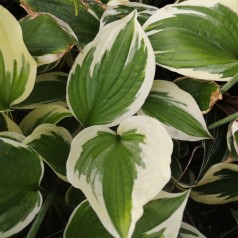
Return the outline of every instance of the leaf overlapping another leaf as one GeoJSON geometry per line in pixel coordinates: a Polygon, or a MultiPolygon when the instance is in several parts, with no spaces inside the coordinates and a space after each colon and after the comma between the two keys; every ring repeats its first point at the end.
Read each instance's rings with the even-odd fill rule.
{"type": "Polygon", "coordinates": [[[8,139],[0,138],[0,214],[0,236],[3,238],[8,237],[20,231],[32,221],[40,209],[42,202],[42,197],[39,191],[39,184],[42,178],[44,169],[42,162],[38,154],[31,148],[18,142],[8,139]]]}
{"type": "Polygon", "coordinates": [[[162,80],[155,80],[152,88],[150,93],[141,109],[138,113],[141,114],[145,114],[156,118],[163,123],[172,138],[182,140],[194,141],[198,140],[212,138],[206,126],[206,124],[200,109],[192,96],[188,93],[181,89],[173,83],[168,81],[162,80]]]}
{"type": "Polygon", "coordinates": [[[124,119],[135,114],[142,105],[147,96],[152,85],[155,69],[154,54],[148,39],[136,19],[136,12],[134,12],[121,20],[114,22],[103,27],[93,42],[92,42],[85,47],[83,52],[79,54],[70,72],[67,89],[67,101],[70,109],[76,118],[85,126],[105,124],[103,125],[113,126],[118,124],[124,119]]]}
{"type": "Polygon", "coordinates": [[[0,5],[0,36],[1,34],[0,43],[0,108],[0,112],[9,110],[12,105],[22,102],[31,92],[33,88],[35,80],[36,74],[36,62],[29,53],[23,41],[21,28],[19,24],[12,14],[0,5]]]}
{"type": "Polygon", "coordinates": [[[236,0],[202,0],[198,1],[194,0],[190,0],[177,4],[167,5],[156,12],[143,26],[150,40],[156,55],[156,62],[163,67],[189,77],[211,80],[227,81],[237,74],[237,67],[238,63],[237,58],[238,49],[236,40],[238,35],[238,6],[236,0]]]}
{"type": "Polygon", "coordinates": [[[153,198],[164,186],[168,181],[170,177],[170,158],[172,151],[172,141],[163,126],[155,119],[145,116],[136,116],[124,120],[118,127],[117,134],[113,131],[104,126],[95,126],[89,127],[80,132],[73,140],[69,158],[67,162],[67,176],[70,183],[74,186],[81,189],[84,193],[106,229],[115,237],[131,237],[136,223],[143,213],[143,206],[153,198]]]}

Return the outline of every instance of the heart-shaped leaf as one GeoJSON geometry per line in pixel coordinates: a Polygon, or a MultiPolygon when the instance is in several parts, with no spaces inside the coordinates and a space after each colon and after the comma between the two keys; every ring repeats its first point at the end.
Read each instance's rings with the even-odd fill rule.
{"type": "Polygon", "coordinates": [[[69,157],[67,164],[67,176],[70,183],[74,186],[82,190],[105,227],[114,237],[131,237],[133,233],[136,223],[143,213],[143,206],[158,194],[170,178],[170,164],[172,149],[172,141],[165,129],[158,120],[145,116],[134,116],[123,121],[118,127],[117,134],[110,129],[104,126],[93,126],[85,129],[78,134],[73,140],[69,157]]]}
{"type": "Polygon", "coordinates": [[[4,238],[12,235],[20,231],[32,221],[40,209],[42,202],[42,197],[39,191],[39,184],[43,175],[43,164],[38,154],[31,148],[21,143],[11,140],[3,138],[0,138],[0,212],[0,237],[4,238]]]}
{"type": "Polygon", "coordinates": [[[6,111],[13,105],[21,102],[26,99],[31,92],[33,88],[35,80],[36,74],[36,62],[29,53],[23,41],[22,35],[22,31],[20,26],[16,19],[4,8],[0,4],[0,36],[1,34],[0,43],[0,108],[0,112],[6,111]]]}
{"type": "Polygon", "coordinates": [[[121,20],[116,21],[107,25],[101,29],[94,41],[87,45],[84,49],[78,56],[70,72],[67,89],[67,101],[70,109],[76,118],[85,126],[105,124],[103,125],[113,126],[118,124],[124,119],[135,114],[142,105],[147,96],[152,85],[155,71],[155,67],[154,54],[150,43],[143,30],[136,19],[137,15],[136,12],[132,12],[131,14],[121,20]]]}
{"type": "Polygon", "coordinates": [[[207,129],[205,121],[201,112],[196,102],[192,96],[188,93],[181,89],[173,83],[168,81],[162,80],[155,80],[153,86],[149,95],[141,109],[142,110],[138,112],[139,114],[143,113],[156,118],[163,123],[172,138],[182,140],[194,141],[198,140],[211,138],[211,136],[207,129]]]}
{"type": "Polygon", "coordinates": [[[227,81],[238,73],[238,66],[237,53],[238,45],[237,41],[238,33],[238,29],[237,25],[238,19],[238,2],[235,0],[188,0],[181,3],[168,5],[160,9],[153,15],[148,20],[143,26],[150,40],[156,55],[156,62],[163,67],[187,76],[195,78],[211,80],[227,81]]]}

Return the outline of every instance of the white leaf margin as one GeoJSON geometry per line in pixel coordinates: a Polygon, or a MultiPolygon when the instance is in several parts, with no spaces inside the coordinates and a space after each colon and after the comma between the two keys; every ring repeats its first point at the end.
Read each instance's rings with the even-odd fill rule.
{"type": "MultiPolygon", "coordinates": [[[[143,26],[143,28],[146,32],[146,28],[150,25],[161,20],[169,18],[176,17],[177,15],[185,13],[186,14],[192,14],[199,15],[203,16],[203,14],[196,12],[198,11],[186,10],[178,9],[177,6],[201,6],[211,8],[213,8],[218,4],[224,5],[237,14],[238,14],[238,7],[237,0],[208,0],[210,1],[204,0],[198,0],[200,1],[192,0],[188,0],[183,2],[175,4],[170,4],[160,9],[155,13],[147,20],[143,26]]],[[[191,68],[180,68],[176,70],[178,71],[177,72],[183,75],[194,77],[200,79],[225,81],[229,81],[232,77],[225,78],[224,79],[222,74],[220,74],[210,73],[206,71],[198,70],[194,70],[191,68]]],[[[148,37],[149,36],[157,33],[160,30],[153,30],[146,33],[148,37]]],[[[172,71],[174,71],[174,68],[161,64],[157,64],[163,67],[172,71]]],[[[155,51],[155,54],[162,53],[165,51],[155,51]]]]}
{"type": "MultiPolygon", "coordinates": [[[[206,194],[199,192],[193,191],[193,189],[190,193],[190,196],[194,201],[212,205],[217,204],[223,204],[238,201],[238,196],[236,196],[229,198],[229,196],[223,196],[222,193],[212,194],[206,194]]],[[[224,163],[219,163],[214,165],[208,169],[208,170],[199,182],[195,185],[189,187],[195,188],[202,185],[209,183],[222,179],[222,177],[216,176],[214,176],[215,173],[223,169],[226,169],[234,171],[238,173],[238,165],[231,163],[226,162],[228,163],[222,162],[224,163]]],[[[183,186],[186,187],[186,186],[187,185],[183,186]]]]}
{"type": "Polygon", "coordinates": [[[5,69],[6,72],[12,72],[14,65],[14,59],[17,63],[17,70],[21,69],[23,65],[22,56],[24,56],[26,60],[26,64],[30,64],[30,70],[27,82],[25,85],[25,89],[19,97],[12,101],[10,105],[18,104],[26,99],[29,95],[33,89],[35,81],[36,75],[37,65],[35,60],[30,54],[23,41],[22,32],[20,25],[11,13],[2,6],[0,4],[0,31],[1,39],[0,50],[3,56],[5,69]]]}
{"type": "Polygon", "coordinates": [[[0,132],[0,138],[4,138],[12,140],[19,142],[22,142],[25,138],[26,137],[21,134],[13,131],[2,131],[4,132],[0,132]]]}
{"type": "Polygon", "coordinates": [[[59,115],[62,114],[62,118],[60,118],[56,121],[60,121],[63,118],[72,116],[70,111],[66,108],[62,106],[54,104],[45,104],[47,105],[42,105],[33,110],[23,118],[19,125],[22,130],[24,134],[28,134],[31,129],[35,127],[36,123],[40,120],[45,121],[53,116],[59,115]]]}
{"type": "MultiPolygon", "coordinates": [[[[0,229],[0,237],[2,238],[6,238],[11,236],[19,232],[32,222],[32,221],[40,210],[41,206],[42,206],[43,200],[41,193],[38,190],[37,194],[38,193],[39,202],[32,210],[25,219],[20,222],[10,229],[4,232],[3,233],[0,229]]],[[[2,138],[0,138],[0,140],[4,141],[9,144],[17,148],[22,148],[33,151],[30,147],[24,144],[14,141],[10,139],[2,138]]],[[[39,161],[41,166],[41,172],[42,170],[41,176],[39,179],[39,184],[41,180],[42,180],[44,172],[44,167],[43,162],[42,162],[39,157],[39,161]]],[[[35,153],[37,154],[36,151],[35,153]]]]}
{"type": "MultiPolygon", "coordinates": [[[[117,134],[121,135],[125,132],[136,129],[136,133],[141,134],[145,136],[144,143],[138,145],[141,149],[141,156],[145,165],[144,169],[136,165],[137,177],[134,181],[132,195],[131,225],[129,231],[128,238],[132,236],[137,222],[143,214],[143,206],[158,194],[169,180],[171,175],[170,166],[173,147],[172,140],[165,129],[158,120],[147,116],[133,116],[123,121],[118,127],[117,134]]],[[[91,126],[80,132],[73,140],[69,156],[66,167],[67,169],[67,177],[69,181],[73,186],[82,190],[86,196],[90,204],[97,214],[105,228],[116,238],[121,238],[114,227],[110,217],[109,218],[103,196],[103,189],[101,183],[95,179],[93,185],[87,183],[86,175],[79,175],[75,168],[77,162],[83,150],[82,147],[85,143],[96,136],[98,131],[103,131],[114,134],[115,132],[104,126],[91,126]]]]}
{"type": "Polygon", "coordinates": [[[6,124],[6,125],[8,129],[8,131],[17,132],[15,133],[23,134],[23,133],[19,126],[4,113],[2,113],[3,118],[4,117],[6,124]]]}
{"type": "MultiPolygon", "coordinates": [[[[167,93],[168,97],[172,100],[173,98],[174,106],[179,108],[183,110],[185,112],[193,116],[193,118],[197,120],[205,131],[207,131],[207,134],[211,136],[212,137],[207,128],[206,123],[203,116],[201,111],[195,100],[190,94],[185,91],[181,89],[174,83],[169,81],[161,80],[154,80],[153,86],[152,87],[151,92],[167,93]]],[[[200,137],[189,135],[171,126],[165,124],[161,122],[168,132],[170,136],[174,139],[189,141],[197,141],[203,139],[207,139],[210,137],[200,137]]],[[[139,115],[143,115],[145,114],[141,108],[137,113],[139,115]]]]}
{"type": "MultiPolygon", "coordinates": [[[[108,2],[107,5],[106,11],[104,12],[100,20],[100,28],[101,28],[106,25],[105,24],[104,20],[107,16],[111,16],[119,14],[118,13],[116,6],[117,7],[122,5],[127,6],[133,8],[144,7],[145,9],[142,13],[147,13],[153,15],[158,9],[159,8],[146,4],[145,4],[138,2],[131,2],[127,0],[123,1],[124,0],[112,0],[108,2]]],[[[138,15],[142,14],[139,12],[138,11],[138,15]]]]}
{"type": "Polygon", "coordinates": [[[201,232],[194,227],[187,223],[183,222],[182,223],[181,228],[188,231],[189,232],[191,232],[195,234],[195,235],[185,233],[185,235],[181,230],[179,233],[180,237],[183,238],[206,238],[201,232]]]}
{"type": "MultiPolygon", "coordinates": [[[[53,135],[54,137],[56,136],[52,134],[54,133],[56,134],[63,139],[66,143],[71,144],[72,140],[72,136],[71,135],[65,128],[56,126],[57,125],[47,123],[45,124],[40,125],[36,128],[35,128],[31,135],[27,136],[22,142],[22,143],[27,145],[34,141],[39,139],[43,136],[48,136],[52,137],[53,135]]],[[[39,155],[49,166],[55,173],[59,178],[68,183],[67,176],[64,175],[57,172],[47,160],[39,154],[39,155]]]]}
{"type": "MultiPolygon", "coordinates": [[[[135,9],[132,13],[122,19],[108,24],[100,29],[100,31],[93,41],[88,44],[84,49],[77,57],[71,69],[68,77],[66,99],[69,109],[76,118],[77,118],[71,105],[69,98],[69,90],[68,90],[71,77],[75,70],[78,65],[82,66],[84,60],[91,48],[96,47],[94,54],[94,59],[91,64],[90,69],[90,74],[92,78],[94,67],[101,61],[105,52],[110,51],[112,45],[116,39],[117,35],[125,28],[128,22],[134,18],[135,26],[135,30],[133,38],[133,43],[137,40],[141,41],[143,39],[146,47],[148,51],[148,55],[147,62],[145,70],[145,77],[144,81],[136,95],[134,100],[131,105],[127,108],[126,112],[115,118],[111,123],[105,124],[110,127],[117,125],[122,121],[127,118],[135,114],[143,104],[149,93],[153,83],[155,72],[156,63],[155,62],[155,57],[153,49],[149,40],[141,26],[137,20],[137,12],[135,9]]],[[[125,66],[131,60],[129,53],[125,66]]],[[[131,47],[130,52],[136,50],[131,47]]]]}
{"type": "Polygon", "coordinates": [[[180,196],[184,194],[187,194],[186,197],[178,209],[166,220],[160,224],[158,226],[147,232],[145,233],[148,234],[153,234],[154,232],[158,232],[162,230],[163,229],[165,229],[163,236],[167,238],[177,238],[182,222],[183,214],[189,196],[190,190],[180,193],[170,193],[163,191],[160,192],[153,200],[170,198],[174,198],[180,196]]]}

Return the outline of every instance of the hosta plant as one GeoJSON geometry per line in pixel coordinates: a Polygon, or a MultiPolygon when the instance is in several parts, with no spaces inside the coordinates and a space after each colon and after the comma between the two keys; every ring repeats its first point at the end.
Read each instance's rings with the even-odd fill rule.
{"type": "Polygon", "coordinates": [[[237,92],[238,70],[238,0],[198,0],[178,1],[165,5],[158,1],[98,0],[41,0],[22,0],[0,6],[0,238],[6,237],[123,238],[164,238],[217,236],[190,216],[190,207],[225,204],[231,208],[230,216],[237,218],[238,183],[238,106],[237,92]]]}

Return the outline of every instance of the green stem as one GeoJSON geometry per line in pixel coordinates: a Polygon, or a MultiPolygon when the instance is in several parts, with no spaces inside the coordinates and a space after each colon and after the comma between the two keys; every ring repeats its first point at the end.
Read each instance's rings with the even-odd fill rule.
{"type": "Polygon", "coordinates": [[[13,116],[11,111],[9,110],[6,112],[8,117],[13,121],[13,116]]]}
{"type": "Polygon", "coordinates": [[[213,129],[217,127],[225,124],[229,122],[238,118],[238,112],[237,112],[233,114],[214,123],[213,123],[207,127],[209,128],[207,129],[213,129]]]}
{"type": "Polygon", "coordinates": [[[75,16],[78,16],[79,6],[79,0],[73,0],[74,4],[75,12],[75,16]]]}
{"type": "Polygon", "coordinates": [[[50,192],[47,196],[45,201],[41,208],[41,209],[35,219],[28,233],[26,238],[35,238],[42,222],[52,201],[54,197],[55,192],[50,192]]]}
{"type": "Polygon", "coordinates": [[[226,92],[237,83],[238,83],[238,75],[236,75],[231,79],[221,88],[221,92],[222,94],[226,92]]]}

